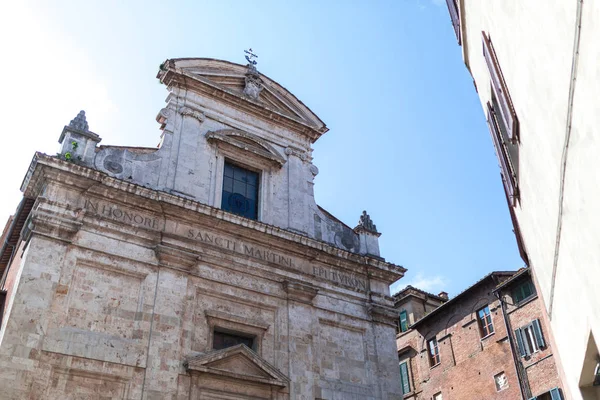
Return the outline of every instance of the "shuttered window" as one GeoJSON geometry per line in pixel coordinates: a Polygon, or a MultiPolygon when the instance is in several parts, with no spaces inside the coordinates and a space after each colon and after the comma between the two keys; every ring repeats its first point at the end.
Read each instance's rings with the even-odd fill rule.
{"type": "Polygon", "coordinates": [[[459,45],[461,45],[460,18],[460,16],[457,1],[459,0],[446,0],[447,6],[448,7],[452,23],[455,33],[459,45]]]}
{"type": "Polygon", "coordinates": [[[521,302],[528,299],[536,293],[535,288],[531,280],[528,279],[521,283],[512,290],[512,297],[513,303],[518,305],[521,302]]]}
{"type": "Polygon", "coordinates": [[[486,33],[482,31],[483,53],[490,74],[492,90],[498,100],[499,106],[498,114],[503,121],[507,129],[508,137],[511,142],[518,142],[518,121],[500,66],[492,42],[486,33]]]}
{"type": "Polygon", "coordinates": [[[497,118],[497,114],[494,110],[492,105],[488,102],[487,105],[487,122],[496,152],[501,171],[502,178],[505,190],[511,206],[515,206],[518,198],[518,192],[516,176],[515,172],[513,170],[508,151],[503,140],[497,118]]]}
{"type": "Polygon", "coordinates": [[[521,357],[527,357],[545,347],[546,347],[545,341],[541,329],[541,325],[538,319],[536,319],[529,324],[514,331],[517,342],[517,344],[521,357]]]}
{"type": "Polygon", "coordinates": [[[408,329],[408,321],[407,312],[405,311],[401,311],[399,319],[399,323],[400,331],[403,332],[407,331],[408,329]]]}
{"type": "Polygon", "coordinates": [[[401,386],[402,394],[408,394],[411,390],[409,378],[408,366],[408,362],[404,362],[400,363],[400,374],[401,386]]]}

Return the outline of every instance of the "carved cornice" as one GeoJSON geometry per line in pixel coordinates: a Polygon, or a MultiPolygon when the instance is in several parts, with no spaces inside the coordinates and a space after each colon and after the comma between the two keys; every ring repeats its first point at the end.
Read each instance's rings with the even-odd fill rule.
{"type": "Polygon", "coordinates": [[[186,106],[182,106],[179,110],[179,113],[183,116],[189,116],[197,120],[201,123],[205,121],[205,116],[201,111],[190,108],[186,106]]]}

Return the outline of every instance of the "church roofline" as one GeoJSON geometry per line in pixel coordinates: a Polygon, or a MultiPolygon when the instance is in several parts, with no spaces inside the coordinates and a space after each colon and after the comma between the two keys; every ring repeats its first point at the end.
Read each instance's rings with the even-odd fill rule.
{"type": "Polygon", "coordinates": [[[45,178],[44,167],[53,168],[95,181],[118,190],[122,190],[147,199],[161,202],[186,209],[252,230],[269,234],[278,238],[322,252],[331,257],[340,258],[362,268],[367,267],[369,275],[388,281],[392,283],[403,277],[406,269],[401,266],[385,261],[379,258],[355,253],[336,247],[324,242],[279,227],[254,220],[250,220],[194,200],[169,193],[145,187],[110,176],[103,172],[70,162],[65,161],[36,151],[21,187],[21,191],[28,197],[37,197],[35,191],[40,189],[39,180],[45,178]]]}
{"type": "MultiPolygon", "coordinates": [[[[308,120],[312,122],[304,121],[282,113],[264,104],[253,100],[241,94],[184,70],[184,68],[193,68],[194,66],[191,62],[198,62],[197,67],[217,67],[222,66],[230,68],[234,72],[243,76],[247,73],[247,66],[227,61],[210,58],[176,58],[167,60],[161,64],[161,68],[157,75],[161,82],[168,86],[174,85],[199,89],[207,86],[225,93],[233,98],[221,95],[215,96],[214,90],[206,91],[202,94],[217,97],[218,101],[229,102],[235,97],[235,105],[243,104],[246,111],[252,111],[266,119],[284,124],[294,130],[308,135],[312,143],[329,130],[321,119],[315,113],[293,94],[280,84],[259,72],[260,78],[266,81],[268,85],[274,88],[288,101],[294,104],[304,112],[308,120]],[[188,66],[178,66],[178,63],[185,63],[190,62],[188,66]],[[183,77],[182,81],[179,77],[183,77]]],[[[225,70],[220,73],[216,71],[206,73],[215,76],[228,76],[225,70]]]]}

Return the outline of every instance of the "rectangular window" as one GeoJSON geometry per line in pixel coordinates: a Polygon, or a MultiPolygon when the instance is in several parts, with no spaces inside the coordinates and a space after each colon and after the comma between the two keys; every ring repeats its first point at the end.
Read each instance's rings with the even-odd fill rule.
{"type": "Polygon", "coordinates": [[[402,332],[406,332],[408,329],[408,319],[407,312],[404,310],[400,312],[399,323],[400,331],[402,332]]]}
{"type": "Polygon", "coordinates": [[[492,92],[497,99],[499,107],[497,108],[498,115],[506,129],[508,138],[512,142],[518,142],[518,120],[501,69],[492,42],[486,33],[482,31],[483,53],[490,75],[492,86],[492,92]]]}
{"type": "Polygon", "coordinates": [[[6,304],[6,300],[7,292],[5,291],[0,290],[0,328],[2,328],[2,325],[4,310],[6,304]]]}
{"type": "Polygon", "coordinates": [[[536,293],[535,288],[532,281],[528,279],[517,286],[512,290],[512,298],[514,304],[518,304],[523,301],[528,299],[536,293]]]}
{"type": "Polygon", "coordinates": [[[258,217],[258,205],[259,173],[246,169],[226,161],[225,160],[224,170],[221,209],[248,218],[256,220],[258,217]]]}
{"type": "Polygon", "coordinates": [[[446,0],[447,5],[451,18],[452,23],[457,39],[459,45],[461,45],[461,39],[459,10],[457,0],[446,0]]]}
{"type": "Polygon", "coordinates": [[[527,357],[545,347],[545,343],[542,332],[540,323],[538,319],[536,319],[529,324],[514,331],[517,340],[517,344],[521,357],[527,357]]]}
{"type": "Polygon", "coordinates": [[[434,338],[428,341],[428,350],[429,354],[430,366],[434,366],[440,363],[440,357],[438,343],[436,338],[434,338]]]}
{"type": "Polygon", "coordinates": [[[408,366],[408,362],[404,362],[400,363],[400,374],[401,386],[402,394],[407,394],[411,391],[409,377],[408,366]]]}
{"type": "Polygon", "coordinates": [[[213,350],[219,350],[235,346],[240,344],[244,344],[251,349],[254,349],[254,337],[241,335],[236,333],[226,332],[215,330],[213,333],[213,350]]]}
{"type": "Polygon", "coordinates": [[[477,311],[477,315],[482,336],[485,337],[493,333],[494,331],[491,314],[488,306],[487,306],[477,311]]]}

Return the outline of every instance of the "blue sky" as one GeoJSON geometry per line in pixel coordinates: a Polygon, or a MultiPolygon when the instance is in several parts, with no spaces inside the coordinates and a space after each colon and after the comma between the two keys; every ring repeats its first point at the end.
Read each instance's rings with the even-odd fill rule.
{"type": "Polygon", "coordinates": [[[220,1],[5,2],[0,9],[8,20],[0,26],[2,61],[3,148],[0,166],[3,191],[0,200],[0,218],[3,222],[15,209],[20,197],[19,186],[35,150],[55,154],[61,129],[82,109],[86,110],[90,129],[102,136],[104,144],[156,146],[160,132],[154,117],[163,106],[167,91],[154,79],[160,63],[170,57],[212,57],[245,64],[243,50],[251,46],[258,55],[258,70],[282,84],[321,117],[331,130],[314,145],[314,162],[321,170],[315,181],[316,202],[353,227],[363,209],[367,210],[381,232],[380,245],[383,257],[410,270],[392,290],[411,284],[436,293],[443,290],[456,294],[492,270],[509,270],[521,267],[493,149],[480,104],[454,36],[445,4],[439,0],[353,1],[220,1]]]}

